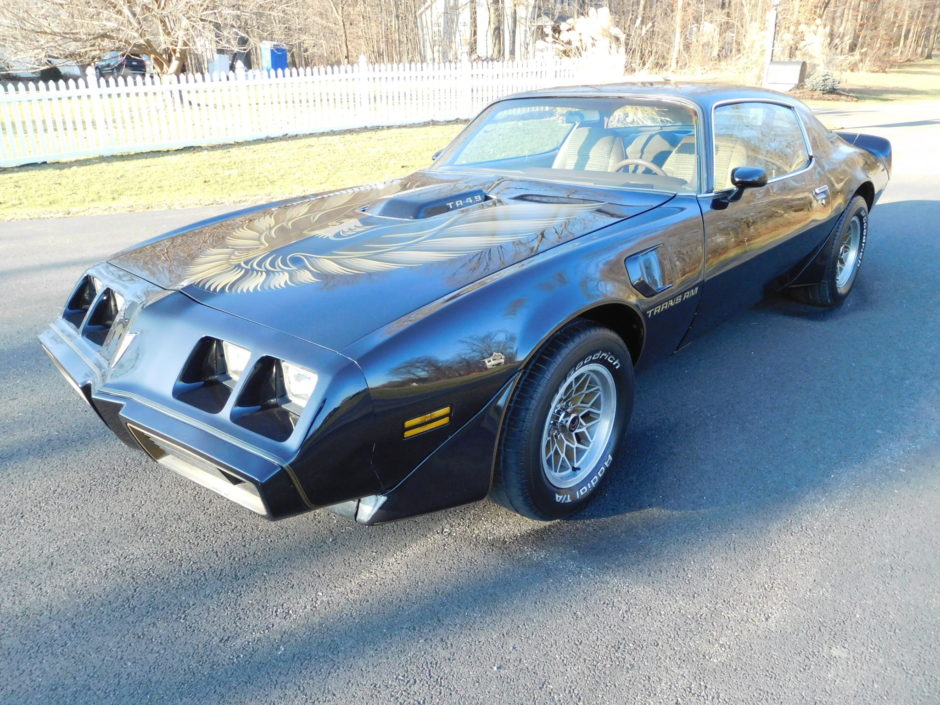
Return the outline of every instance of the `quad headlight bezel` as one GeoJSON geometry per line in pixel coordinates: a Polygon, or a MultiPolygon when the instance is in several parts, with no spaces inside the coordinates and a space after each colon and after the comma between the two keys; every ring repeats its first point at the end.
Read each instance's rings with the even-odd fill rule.
{"type": "Polygon", "coordinates": [[[227,413],[233,423],[277,441],[286,441],[292,435],[314,394],[319,381],[319,375],[309,367],[269,354],[262,354],[244,345],[219,338],[205,336],[198,341],[183,367],[174,386],[173,397],[211,414],[227,413]]]}

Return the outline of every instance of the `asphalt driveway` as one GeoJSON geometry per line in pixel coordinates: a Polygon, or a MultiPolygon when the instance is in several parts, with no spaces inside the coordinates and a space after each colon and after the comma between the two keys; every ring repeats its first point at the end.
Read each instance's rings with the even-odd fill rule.
{"type": "Polygon", "coordinates": [[[124,246],[221,209],[0,223],[0,702],[12,704],[413,703],[940,703],[940,174],[940,103],[829,113],[826,120],[887,136],[895,144],[895,179],[872,217],[872,235],[857,288],[843,309],[825,313],[776,299],[747,312],[638,378],[638,396],[628,442],[601,497],[585,514],[558,524],[534,524],[487,503],[367,529],[325,512],[270,523],[150,463],[112,438],[62,380],[34,341],[85,266],[124,246]]]}

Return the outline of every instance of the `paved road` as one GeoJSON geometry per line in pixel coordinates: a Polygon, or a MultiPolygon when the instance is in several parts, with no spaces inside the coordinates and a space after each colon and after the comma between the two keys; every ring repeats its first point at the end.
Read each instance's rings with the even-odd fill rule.
{"type": "Polygon", "coordinates": [[[843,309],[827,314],[776,300],[748,312],[640,377],[635,421],[612,481],[589,512],[564,523],[533,524],[487,503],[369,529],[324,512],[270,524],[152,465],[114,440],[60,379],[33,340],[85,266],[116,249],[196,216],[192,211],[2,224],[0,357],[0,702],[13,704],[414,703],[940,703],[940,550],[940,199],[940,103],[893,110],[865,108],[825,116],[832,124],[859,125],[895,141],[896,179],[873,217],[873,235],[857,290],[843,309]]]}

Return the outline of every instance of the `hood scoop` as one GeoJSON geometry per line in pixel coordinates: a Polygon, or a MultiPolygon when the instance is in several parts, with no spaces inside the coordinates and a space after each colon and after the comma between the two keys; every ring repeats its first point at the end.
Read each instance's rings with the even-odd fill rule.
{"type": "Polygon", "coordinates": [[[363,212],[378,216],[402,219],[422,219],[482,204],[491,199],[483,189],[455,192],[451,189],[431,188],[397,194],[374,205],[363,208],[363,212]]]}

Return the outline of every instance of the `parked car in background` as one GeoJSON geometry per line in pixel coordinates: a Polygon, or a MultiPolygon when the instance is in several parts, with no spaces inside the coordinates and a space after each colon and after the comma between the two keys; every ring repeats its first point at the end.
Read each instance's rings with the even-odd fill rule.
{"type": "Polygon", "coordinates": [[[51,58],[47,60],[48,62],[48,68],[44,70],[44,74],[47,70],[50,78],[42,80],[63,80],[83,78],[85,74],[84,67],[66,59],[59,59],[51,58]]]}
{"type": "Polygon", "coordinates": [[[35,81],[40,80],[40,69],[22,62],[6,60],[0,60],[0,81],[7,82],[16,82],[35,81]]]}
{"type": "Polygon", "coordinates": [[[776,291],[817,306],[838,306],[856,284],[869,233],[868,214],[888,183],[892,147],[881,137],[828,131],[800,101],[769,91],[721,86],[609,85],[541,90],[497,101],[482,112],[428,168],[394,181],[258,206],[185,227],[118,254],[85,272],[41,342],[68,382],[122,440],[173,471],[269,518],[328,506],[367,525],[491,497],[534,520],[561,518],[585,506],[609,474],[633,407],[634,370],[672,353],[727,317],[776,291]]]}
{"type": "Polygon", "coordinates": [[[34,81],[56,81],[66,79],[78,79],[84,75],[83,67],[65,59],[47,58],[36,64],[28,62],[4,60],[0,57],[0,80],[25,82],[34,81]]]}
{"type": "Polygon", "coordinates": [[[118,52],[110,52],[100,61],[95,66],[96,73],[99,78],[118,77],[127,77],[135,75],[146,75],[149,71],[149,63],[145,55],[131,54],[125,54],[118,52]]]}

